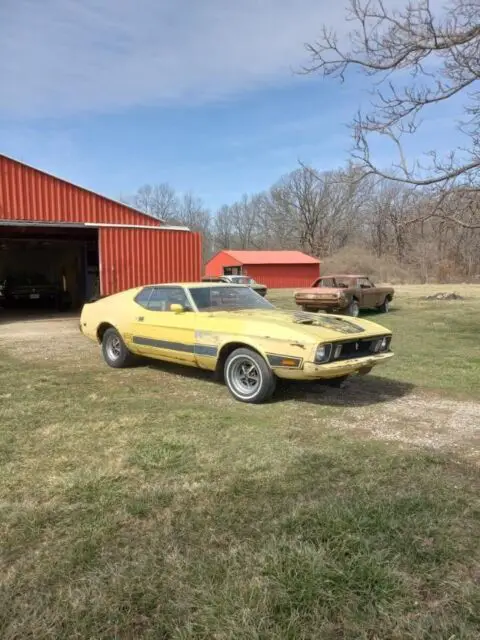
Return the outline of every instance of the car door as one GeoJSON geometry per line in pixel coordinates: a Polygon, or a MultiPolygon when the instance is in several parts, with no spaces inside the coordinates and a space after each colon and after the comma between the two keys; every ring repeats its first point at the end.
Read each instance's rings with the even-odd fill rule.
{"type": "Polygon", "coordinates": [[[374,287],[368,278],[357,278],[357,286],[360,292],[361,301],[360,302],[360,306],[363,308],[372,308],[376,306],[376,291],[374,287]]]}
{"type": "Polygon", "coordinates": [[[153,288],[144,308],[140,307],[132,327],[133,337],[132,339],[139,353],[147,356],[185,364],[195,364],[194,343],[195,324],[196,312],[191,310],[190,303],[184,289],[180,287],[159,286],[153,288]],[[184,312],[175,312],[170,310],[171,304],[180,304],[184,307],[184,312]]]}
{"type": "Polygon", "coordinates": [[[379,290],[371,279],[367,279],[370,285],[370,290],[369,290],[371,306],[376,307],[383,303],[385,296],[381,288],[379,290]]]}

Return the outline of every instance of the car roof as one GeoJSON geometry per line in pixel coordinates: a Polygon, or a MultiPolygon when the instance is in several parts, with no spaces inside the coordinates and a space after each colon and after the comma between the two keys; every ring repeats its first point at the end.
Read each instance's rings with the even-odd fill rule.
{"type": "Polygon", "coordinates": [[[151,283],[145,284],[135,288],[139,290],[148,287],[186,287],[190,288],[223,287],[227,288],[232,287],[242,287],[246,285],[240,285],[222,282],[208,282],[182,282],[170,283],[151,283]]]}
{"type": "Polygon", "coordinates": [[[320,279],[327,278],[351,278],[349,279],[358,278],[365,278],[369,277],[363,274],[327,274],[329,275],[324,275],[320,277],[320,279]]]}

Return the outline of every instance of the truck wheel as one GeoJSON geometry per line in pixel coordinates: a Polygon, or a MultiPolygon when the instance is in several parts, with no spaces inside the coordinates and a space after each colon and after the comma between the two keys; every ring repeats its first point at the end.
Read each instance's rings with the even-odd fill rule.
{"type": "Polygon", "coordinates": [[[225,362],[224,377],[227,387],[234,398],[242,402],[259,404],[268,400],[272,396],[276,386],[276,380],[275,375],[262,356],[256,352],[248,348],[239,348],[232,352],[225,362]]]}
{"type": "Polygon", "coordinates": [[[121,368],[130,366],[134,361],[134,355],[128,350],[119,333],[113,328],[109,328],[104,333],[102,341],[102,351],[105,362],[111,367],[116,368],[121,368]]]}
{"type": "Polygon", "coordinates": [[[386,297],[384,301],[379,307],[379,311],[383,313],[388,313],[390,309],[390,300],[387,298],[386,297]]]}
{"type": "Polygon", "coordinates": [[[346,315],[357,317],[359,316],[359,311],[360,311],[358,302],[356,300],[352,299],[346,310],[346,315]]]}

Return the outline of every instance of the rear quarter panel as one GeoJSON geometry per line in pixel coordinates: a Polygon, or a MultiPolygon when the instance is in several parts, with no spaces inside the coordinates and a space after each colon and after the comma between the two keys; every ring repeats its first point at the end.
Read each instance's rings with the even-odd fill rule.
{"type": "Polygon", "coordinates": [[[137,306],[133,300],[137,290],[119,293],[84,305],[82,309],[80,320],[82,332],[90,339],[97,341],[98,329],[103,324],[108,324],[117,329],[122,337],[129,333],[134,315],[137,306]]]}

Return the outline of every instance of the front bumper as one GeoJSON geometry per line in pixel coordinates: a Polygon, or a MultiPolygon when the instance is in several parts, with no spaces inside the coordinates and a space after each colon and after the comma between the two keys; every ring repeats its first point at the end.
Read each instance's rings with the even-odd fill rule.
{"type": "Polygon", "coordinates": [[[282,368],[274,369],[275,373],[278,377],[297,380],[311,380],[330,379],[358,373],[367,372],[373,367],[390,359],[394,355],[393,351],[370,356],[339,361],[322,364],[317,364],[309,362],[305,362],[302,369],[292,369],[282,368]]]}
{"type": "Polygon", "coordinates": [[[306,308],[318,309],[327,310],[334,310],[343,309],[348,306],[348,302],[344,299],[337,299],[339,298],[331,299],[311,298],[295,297],[295,303],[299,306],[306,308]]]}

